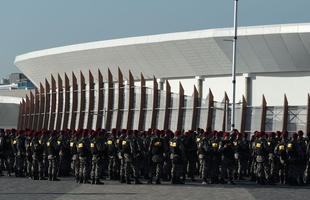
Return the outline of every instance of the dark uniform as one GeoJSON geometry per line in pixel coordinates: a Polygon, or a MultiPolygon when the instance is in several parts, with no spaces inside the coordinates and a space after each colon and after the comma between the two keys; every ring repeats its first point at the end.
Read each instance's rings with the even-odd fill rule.
{"type": "Polygon", "coordinates": [[[44,147],[41,140],[40,141],[39,135],[35,135],[32,139],[31,143],[32,159],[32,171],[33,179],[36,179],[45,180],[43,170],[43,153],[44,147]]]}
{"type": "Polygon", "coordinates": [[[270,170],[270,179],[271,183],[275,183],[278,182],[279,177],[277,171],[278,173],[279,159],[276,155],[275,157],[274,151],[278,143],[277,139],[275,137],[275,133],[273,132],[268,135],[267,144],[269,145],[267,146],[268,156],[268,163],[270,170]]]}
{"type": "Polygon", "coordinates": [[[48,179],[51,181],[55,181],[59,180],[57,177],[58,171],[57,173],[58,168],[59,154],[59,145],[57,142],[57,132],[55,131],[53,131],[50,137],[46,143],[48,156],[48,179]]]}
{"type": "Polygon", "coordinates": [[[79,140],[77,144],[77,151],[79,158],[79,183],[89,183],[89,169],[90,167],[89,158],[91,158],[90,146],[90,142],[86,132],[85,129],[82,134],[82,136],[79,140]]]}
{"type": "Polygon", "coordinates": [[[184,145],[181,138],[181,134],[178,130],[177,132],[176,130],[175,137],[170,140],[170,158],[172,163],[171,178],[171,183],[174,184],[184,184],[184,183],[180,178],[184,173],[184,162],[186,159],[186,154],[184,145]]]}
{"type": "Polygon", "coordinates": [[[68,176],[70,173],[70,145],[68,136],[62,131],[59,137],[57,138],[57,142],[59,150],[59,159],[58,172],[58,176],[68,176]]]}
{"type": "Polygon", "coordinates": [[[15,159],[15,176],[19,177],[23,177],[24,176],[24,172],[25,156],[26,152],[25,147],[25,139],[19,132],[16,137],[13,139],[12,143],[14,151],[15,159]]]}
{"type": "Polygon", "coordinates": [[[196,164],[198,160],[197,153],[197,149],[196,138],[193,132],[191,131],[185,133],[184,143],[186,152],[186,160],[187,158],[185,165],[187,176],[193,181],[195,181],[196,165],[196,164]]]}
{"type": "Polygon", "coordinates": [[[79,140],[77,132],[73,132],[75,133],[72,133],[69,144],[70,148],[71,160],[71,169],[74,176],[75,176],[76,182],[79,182],[80,180],[79,172],[80,168],[79,156],[77,151],[78,141],[79,140]]]}
{"type": "Polygon", "coordinates": [[[249,155],[250,149],[249,150],[250,145],[248,140],[247,140],[246,136],[243,136],[240,132],[237,136],[236,140],[234,141],[235,151],[235,158],[237,162],[237,176],[238,180],[242,180],[244,175],[246,175],[248,168],[249,155]]]}
{"type": "Polygon", "coordinates": [[[270,171],[268,163],[268,145],[266,139],[263,137],[265,137],[264,133],[260,133],[254,144],[254,155],[256,167],[256,173],[257,183],[262,184],[268,183],[266,182],[270,180],[269,179],[270,171]]]}
{"type": "Polygon", "coordinates": [[[125,140],[126,136],[126,130],[122,130],[121,133],[121,134],[117,140],[116,141],[117,148],[118,152],[118,158],[120,162],[119,168],[120,180],[121,183],[125,183],[126,182],[125,177],[125,160],[124,156],[123,141],[125,140]]]}
{"type": "Polygon", "coordinates": [[[163,138],[160,137],[160,134],[159,130],[156,130],[156,136],[154,136],[151,140],[149,148],[149,150],[151,157],[151,171],[149,183],[152,184],[152,182],[154,174],[156,174],[156,184],[160,184],[161,183],[160,180],[162,172],[163,167],[164,155],[167,151],[167,146],[164,145],[166,145],[163,138]]]}
{"type": "Polygon", "coordinates": [[[210,157],[210,152],[211,148],[210,144],[206,135],[200,135],[200,136],[196,138],[196,140],[198,148],[198,154],[200,169],[200,175],[203,181],[202,184],[206,184],[209,183],[207,179],[211,176],[207,173],[211,170],[209,169],[210,157]]]}
{"type": "Polygon", "coordinates": [[[235,156],[234,158],[235,151],[234,147],[233,140],[229,135],[229,133],[225,133],[224,135],[224,139],[221,141],[219,150],[221,154],[221,178],[220,182],[222,183],[226,183],[225,179],[227,178],[229,182],[229,183],[234,184],[233,179],[234,166],[235,156]]]}
{"type": "Polygon", "coordinates": [[[103,164],[104,159],[107,157],[107,142],[104,137],[103,133],[100,134],[98,131],[95,136],[92,140],[90,144],[90,148],[92,156],[92,163],[91,174],[92,184],[102,184],[104,183],[100,181],[100,176],[102,172],[103,164]]]}
{"type": "Polygon", "coordinates": [[[219,170],[221,159],[221,154],[219,150],[221,140],[220,135],[220,133],[215,133],[213,138],[210,139],[210,145],[209,152],[210,157],[208,170],[209,172],[211,181],[210,182],[211,184],[215,184],[219,182],[219,170]]]}
{"type": "Polygon", "coordinates": [[[137,163],[138,165],[137,159],[139,159],[141,152],[141,150],[137,141],[132,135],[132,132],[130,131],[127,132],[127,136],[122,142],[122,147],[125,164],[125,174],[126,182],[127,184],[131,184],[131,179],[130,181],[131,174],[131,172],[133,176],[135,181],[135,184],[141,184],[141,182],[139,180],[138,176],[137,163]]]}
{"type": "Polygon", "coordinates": [[[28,133],[25,139],[25,143],[26,159],[26,176],[28,176],[30,178],[34,178],[32,172],[33,158],[33,154],[32,156],[33,152],[31,147],[32,145],[32,138],[34,135],[33,131],[32,133],[28,133]]]}
{"type": "Polygon", "coordinates": [[[302,167],[302,153],[300,145],[297,140],[297,134],[295,133],[294,132],[292,140],[287,143],[286,154],[287,152],[287,178],[288,184],[295,185],[303,185],[303,171],[301,165],[302,167]]]}
{"type": "Polygon", "coordinates": [[[278,166],[278,174],[279,180],[281,184],[286,184],[287,182],[287,156],[286,151],[287,145],[287,141],[283,138],[277,145],[275,148],[274,153],[274,154],[279,161],[278,166]]]}
{"type": "Polygon", "coordinates": [[[119,162],[117,149],[117,145],[116,140],[117,142],[116,134],[116,130],[112,130],[112,131],[111,135],[110,133],[107,139],[107,145],[108,163],[108,175],[111,181],[112,180],[117,180],[119,177],[119,162]]]}

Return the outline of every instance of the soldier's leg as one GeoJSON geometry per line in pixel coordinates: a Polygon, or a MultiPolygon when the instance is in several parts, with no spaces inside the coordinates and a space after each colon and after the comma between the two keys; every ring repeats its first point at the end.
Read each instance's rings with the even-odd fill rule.
{"type": "Polygon", "coordinates": [[[80,161],[77,155],[76,155],[74,160],[73,161],[74,169],[74,173],[76,180],[76,182],[79,182],[80,180],[80,172],[79,174],[80,168],[80,161]]]}
{"type": "Polygon", "coordinates": [[[155,173],[155,169],[154,164],[151,160],[150,168],[148,184],[152,184],[153,178],[155,173]]]}
{"type": "Polygon", "coordinates": [[[114,180],[115,179],[114,174],[114,163],[115,165],[113,157],[109,157],[108,164],[108,175],[110,179],[110,180],[114,180]]]}
{"type": "Polygon", "coordinates": [[[201,177],[203,180],[203,184],[207,184],[208,183],[207,178],[208,180],[208,172],[207,159],[205,158],[203,158],[201,159],[200,160],[201,176],[201,177]]]}
{"type": "Polygon", "coordinates": [[[176,184],[177,183],[176,176],[176,167],[175,162],[174,164],[172,160],[171,176],[171,182],[172,184],[176,184]]]}
{"type": "Polygon", "coordinates": [[[124,158],[121,158],[120,161],[120,181],[121,183],[125,183],[126,182],[125,179],[125,162],[124,158]]]}
{"type": "Polygon", "coordinates": [[[92,165],[91,170],[91,178],[92,182],[90,183],[94,184],[95,182],[95,172],[97,163],[97,159],[95,155],[94,154],[92,158],[92,162],[91,167],[92,165]]]}
{"type": "Polygon", "coordinates": [[[130,177],[130,173],[131,171],[130,166],[131,168],[131,163],[129,161],[125,161],[125,167],[124,165],[125,170],[125,174],[126,182],[127,184],[131,184],[130,177]]]}
{"type": "Polygon", "coordinates": [[[38,159],[34,158],[33,160],[32,171],[32,175],[34,179],[38,179],[39,177],[38,163],[38,159]]]}
{"type": "Polygon", "coordinates": [[[156,184],[160,184],[161,183],[160,180],[162,173],[163,167],[163,163],[161,162],[157,163],[156,164],[156,184]]]}
{"type": "Polygon", "coordinates": [[[79,183],[83,183],[83,177],[84,179],[83,175],[83,172],[85,159],[83,157],[79,157],[79,179],[80,177],[79,183]]]}
{"type": "Polygon", "coordinates": [[[191,178],[192,181],[194,181],[195,167],[196,161],[194,160],[189,160],[188,167],[188,177],[191,178]]]}
{"type": "Polygon", "coordinates": [[[226,161],[222,161],[221,166],[221,177],[220,181],[222,184],[227,182],[225,180],[227,177],[228,165],[226,161]]]}

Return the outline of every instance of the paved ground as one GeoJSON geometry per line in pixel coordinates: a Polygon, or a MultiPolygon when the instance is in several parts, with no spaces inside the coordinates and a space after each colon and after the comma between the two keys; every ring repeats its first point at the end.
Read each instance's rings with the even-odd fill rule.
{"type": "Polygon", "coordinates": [[[281,200],[292,199],[296,200],[303,199],[310,199],[310,186],[304,187],[276,186],[258,186],[254,184],[246,182],[239,182],[236,186],[224,185],[208,185],[204,186],[198,183],[190,183],[187,185],[172,185],[168,184],[158,185],[127,185],[112,181],[106,181],[104,185],[92,185],[88,184],[84,185],[80,185],[75,183],[72,178],[62,178],[60,182],[39,181],[35,181],[24,178],[6,177],[0,177],[0,200],[85,200],[98,200],[102,199],[117,200],[119,199],[124,200],[130,199],[141,200],[175,200],[194,200],[201,199],[208,200],[223,199],[227,200],[232,199],[240,199],[244,200],[261,199],[267,200],[274,199],[281,200]]]}

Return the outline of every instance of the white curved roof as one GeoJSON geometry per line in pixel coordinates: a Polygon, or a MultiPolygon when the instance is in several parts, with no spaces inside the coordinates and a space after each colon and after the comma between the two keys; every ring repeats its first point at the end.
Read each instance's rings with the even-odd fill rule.
{"type": "MultiPolygon", "coordinates": [[[[47,77],[49,80],[51,72],[56,77],[58,73],[63,76],[65,72],[71,77],[72,70],[77,76],[80,71],[84,72],[86,78],[89,68],[96,77],[98,67],[105,77],[108,67],[116,77],[118,66],[127,78],[127,70],[131,70],[136,79],[140,79],[140,72],[144,74],[145,78],[150,79],[154,75],[158,78],[178,78],[200,76],[212,76],[227,75],[231,73],[232,44],[229,40],[233,37],[233,28],[222,28],[220,29],[214,29],[145,36],[93,42],[54,48],[32,52],[17,56],[15,60],[15,65],[29,78],[38,86],[47,77]]],[[[310,71],[310,23],[306,24],[294,24],[240,27],[238,33],[237,73],[254,73],[302,71],[310,71]]]]}

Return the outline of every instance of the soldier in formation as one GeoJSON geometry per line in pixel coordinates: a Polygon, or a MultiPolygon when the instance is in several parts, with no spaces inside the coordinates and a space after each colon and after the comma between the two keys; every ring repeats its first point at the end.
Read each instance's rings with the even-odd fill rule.
{"type": "Polygon", "coordinates": [[[164,181],[169,181],[173,184],[183,184],[187,181],[194,181],[198,178],[202,179],[202,184],[223,184],[227,183],[234,184],[241,180],[248,180],[255,181],[259,184],[282,184],[299,185],[310,184],[310,146],[309,133],[305,137],[303,132],[288,134],[288,132],[273,132],[269,133],[255,132],[249,140],[247,133],[240,133],[236,130],[229,132],[221,132],[199,129],[195,131],[177,131],[150,129],[148,131],[122,130],[113,129],[109,132],[103,129],[93,130],[34,131],[28,130],[6,130],[0,129],[0,176],[6,171],[8,176],[27,177],[34,180],[46,180],[55,181],[64,176],[74,176],[77,183],[103,184],[103,180],[117,180],[123,183],[132,184],[130,183],[141,184],[142,177],[149,184],[155,183],[160,184],[164,181]]]}

